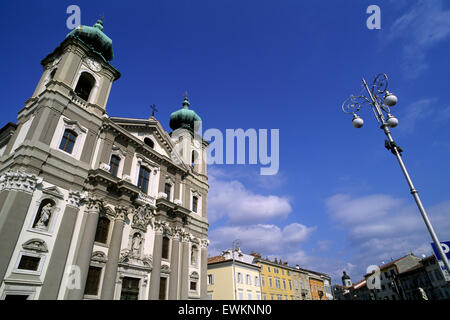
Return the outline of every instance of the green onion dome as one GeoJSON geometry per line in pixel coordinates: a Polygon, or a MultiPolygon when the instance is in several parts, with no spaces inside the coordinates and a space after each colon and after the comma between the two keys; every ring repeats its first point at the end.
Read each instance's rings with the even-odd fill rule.
{"type": "Polygon", "coordinates": [[[81,25],[76,28],[69,33],[65,38],[75,38],[87,45],[90,49],[99,54],[107,61],[113,60],[112,40],[107,36],[103,32],[103,22],[100,18],[92,27],[88,26],[81,25]]]}
{"type": "Polygon", "coordinates": [[[194,125],[195,121],[202,122],[201,118],[197,115],[195,111],[189,108],[190,104],[186,95],[182,104],[183,108],[179,110],[172,113],[170,117],[170,122],[169,124],[171,129],[174,130],[181,128],[189,129],[195,132],[194,125]]]}

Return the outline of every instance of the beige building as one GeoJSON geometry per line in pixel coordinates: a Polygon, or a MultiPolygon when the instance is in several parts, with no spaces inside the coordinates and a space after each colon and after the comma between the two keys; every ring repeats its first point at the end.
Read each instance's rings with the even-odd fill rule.
{"type": "Polygon", "coordinates": [[[208,299],[215,300],[261,300],[260,267],[254,263],[254,257],[243,253],[239,250],[236,251],[229,250],[222,252],[222,255],[208,258],[208,299]]]}
{"type": "Polygon", "coordinates": [[[308,272],[305,271],[299,268],[297,264],[296,268],[292,268],[291,271],[293,287],[293,290],[294,300],[310,300],[312,299],[310,290],[309,285],[309,281],[308,272]]]}

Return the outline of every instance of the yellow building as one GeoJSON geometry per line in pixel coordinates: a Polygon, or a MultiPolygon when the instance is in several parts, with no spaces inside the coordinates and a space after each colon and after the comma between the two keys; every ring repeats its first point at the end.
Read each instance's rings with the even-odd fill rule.
{"type": "Polygon", "coordinates": [[[288,266],[287,262],[283,263],[277,260],[271,261],[268,259],[263,259],[257,254],[253,254],[256,264],[260,266],[262,300],[294,300],[294,291],[292,275],[293,269],[288,266]]]}
{"type": "Polygon", "coordinates": [[[224,252],[219,256],[208,258],[208,299],[215,300],[261,300],[260,274],[260,268],[257,264],[253,263],[254,257],[243,253],[239,249],[234,251],[228,250],[224,252]]]}

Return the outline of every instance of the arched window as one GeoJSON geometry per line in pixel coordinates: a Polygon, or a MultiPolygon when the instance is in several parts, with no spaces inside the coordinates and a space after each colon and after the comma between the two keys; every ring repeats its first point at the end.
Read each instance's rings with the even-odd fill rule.
{"type": "Polygon", "coordinates": [[[138,188],[141,189],[142,192],[147,193],[148,189],[150,173],[150,171],[148,168],[141,166],[139,172],[138,184],[138,188]]]}
{"type": "Polygon", "coordinates": [[[81,98],[86,101],[88,101],[91,91],[95,84],[95,79],[91,74],[87,72],[83,72],[80,76],[77,84],[75,89],[75,93],[81,98]]]}
{"type": "Polygon", "coordinates": [[[110,161],[110,172],[113,176],[117,176],[120,162],[121,161],[120,157],[116,155],[112,155],[110,161]]]}
{"type": "Polygon", "coordinates": [[[163,238],[162,249],[162,258],[165,259],[169,259],[169,251],[170,239],[168,237],[164,236],[163,238]]]}
{"type": "Polygon", "coordinates": [[[106,244],[107,243],[108,235],[109,231],[110,221],[107,217],[100,217],[98,221],[97,228],[95,236],[95,241],[97,242],[106,244]]]}
{"type": "Polygon", "coordinates": [[[48,230],[50,219],[51,221],[53,210],[54,212],[55,206],[55,202],[50,199],[46,199],[42,201],[40,205],[33,224],[33,228],[38,229],[44,230],[48,230]]]}
{"type": "Polygon", "coordinates": [[[64,134],[60,144],[59,149],[60,149],[68,153],[72,153],[73,149],[74,146],[77,138],[77,135],[73,130],[67,129],[64,132],[64,134]]]}
{"type": "Polygon", "coordinates": [[[154,148],[154,144],[153,140],[147,137],[147,138],[144,139],[144,143],[149,146],[149,147],[153,149],[154,148]]]}

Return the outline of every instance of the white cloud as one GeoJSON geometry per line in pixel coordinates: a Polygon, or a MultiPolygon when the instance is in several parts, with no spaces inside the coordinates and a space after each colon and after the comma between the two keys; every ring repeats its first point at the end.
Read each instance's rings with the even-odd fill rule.
{"type": "Polygon", "coordinates": [[[211,230],[209,234],[210,246],[214,253],[231,247],[232,243],[235,239],[239,239],[241,244],[242,249],[246,252],[253,251],[258,252],[264,256],[283,257],[281,256],[295,255],[304,257],[304,253],[300,248],[300,244],[306,241],[316,228],[307,226],[297,223],[293,223],[281,228],[272,224],[259,224],[247,226],[224,226],[211,230]]]}
{"type": "Polygon", "coordinates": [[[255,193],[247,189],[239,180],[233,180],[227,181],[222,179],[224,172],[215,170],[209,177],[210,189],[208,196],[208,217],[211,223],[221,218],[226,218],[228,224],[236,225],[260,223],[275,219],[284,219],[291,213],[292,209],[289,198],[275,195],[264,195],[255,193]]]}
{"type": "Polygon", "coordinates": [[[429,0],[425,1],[417,1],[414,5],[408,4],[409,10],[398,18],[392,25],[387,36],[382,40],[391,43],[395,41],[402,42],[403,48],[404,63],[402,67],[409,78],[416,78],[428,68],[426,60],[426,52],[432,47],[441,42],[450,38],[450,10],[443,10],[443,0],[429,0]]]}
{"type": "MultiPolygon", "coordinates": [[[[352,256],[353,263],[357,265],[359,276],[363,275],[366,267],[372,264],[380,264],[382,260],[389,261],[391,257],[395,259],[411,252],[418,256],[422,254],[431,254],[431,238],[418,210],[412,199],[401,199],[381,194],[358,197],[354,197],[344,194],[338,194],[326,199],[326,205],[331,219],[336,222],[339,227],[347,231],[347,239],[349,247],[356,253],[352,256]]],[[[449,240],[450,236],[450,200],[427,208],[428,215],[441,241],[449,240]]]]}

